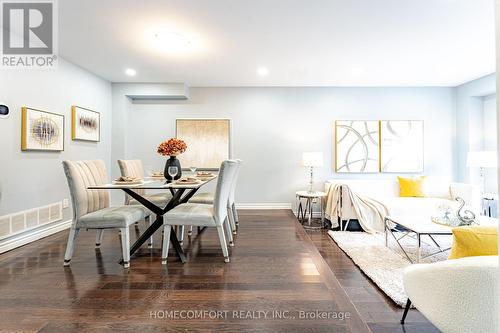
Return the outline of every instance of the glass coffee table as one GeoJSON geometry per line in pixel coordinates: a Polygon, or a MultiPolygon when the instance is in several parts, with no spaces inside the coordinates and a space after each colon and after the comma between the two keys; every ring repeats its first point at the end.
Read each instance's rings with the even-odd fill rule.
{"type": "MultiPolygon", "coordinates": [[[[450,247],[442,248],[434,238],[433,236],[440,235],[452,235],[452,229],[457,227],[448,226],[432,222],[431,217],[429,216],[386,216],[384,220],[385,238],[385,245],[388,246],[388,235],[391,234],[400,248],[411,263],[419,263],[421,260],[452,249],[450,247]],[[416,259],[412,260],[400,241],[401,239],[414,233],[416,235],[415,239],[417,244],[417,250],[416,259]],[[439,250],[423,257],[421,255],[421,250],[422,236],[428,236],[438,249],[439,250]],[[398,238],[394,232],[401,232],[404,234],[398,238]],[[395,224],[396,228],[391,227],[395,224]]],[[[487,225],[498,226],[498,219],[484,216],[479,216],[476,220],[477,225],[487,225]]]]}
{"type": "Polygon", "coordinates": [[[388,246],[388,237],[390,233],[399,247],[411,263],[419,263],[421,260],[449,250],[450,250],[450,247],[442,248],[434,238],[433,236],[440,235],[452,235],[452,227],[432,222],[430,216],[386,216],[384,220],[385,228],[385,245],[388,246]],[[402,239],[410,235],[411,234],[415,234],[415,238],[417,245],[417,250],[416,259],[412,260],[400,241],[402,239]],[[439,250],[424,257],[421,256],[421,250],[422,236],[428,236],[438,249],[439,250]],[[398,238],[395,233],[396,231],[404,233],[398,238]],[[395,228],[391,227],[391,223],[397,227],[395,228]]]}

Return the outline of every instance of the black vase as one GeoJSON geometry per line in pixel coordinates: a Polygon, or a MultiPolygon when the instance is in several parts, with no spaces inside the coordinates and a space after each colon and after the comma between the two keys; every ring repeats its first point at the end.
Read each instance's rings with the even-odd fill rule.
{"type": "Polygon", "coordinates": [[[180,162],[176,157],[177,156],[170,156],[169,159],[167,159],[165,166],[164,173],[164,177],[169,181],[180,179],[182,175],[181,167],[180,162]],[[176,175],[172,178],[169,174],[168,172],[168,168],[172,166],[176,166],[178,170],[176,175]]]}

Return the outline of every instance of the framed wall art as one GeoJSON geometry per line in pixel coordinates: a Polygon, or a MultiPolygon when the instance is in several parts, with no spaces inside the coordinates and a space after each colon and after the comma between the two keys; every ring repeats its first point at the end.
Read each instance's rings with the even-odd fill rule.
{"type": "Polygon", "coordinates": [[[62,115],[49,112],[26,107],[22,107],[21,136],[21,149],[24,151],[34,150],[45,151],[64,151],[64,116],[62,115]]]}
{"type": "Polygon", "coordinates": [[[199,169],[218,169],[222,161],[230,158],[230,119],[176,119],[176,137],[185,141],[188,147],[186,151],[178,157],[184,167],[195,167],[199,169]]]}
{"type": "Polygon", "coordinates": [[[369,120],[348,120],[344,121],[335,121],[335,171],[341,173],[375,173],[379,172],[380,156],[380,125],[379,121],[369,120]]]}
{"type": "Polygon", "coordinates": [[[96,142],[100,142],[100,113],[95,111],[77,106],[72,106],[72,140],[78,140],[96,142]]]}
{"type": "Polygon", "coordinates": [[[381,172],[386,173],[400,173],[404,172],[411,173],[416,173],[423,172],[424,166],[424,122],[420,120],[385,120],[381,122],[381,172]]]}
{"type": "Polygon", "coordinates": [[[335,122],[335,171],[341,173],[420,173],[424,171],[424,120],[385,120],[381,121],[375,120],[343,120],[335,122]]]}

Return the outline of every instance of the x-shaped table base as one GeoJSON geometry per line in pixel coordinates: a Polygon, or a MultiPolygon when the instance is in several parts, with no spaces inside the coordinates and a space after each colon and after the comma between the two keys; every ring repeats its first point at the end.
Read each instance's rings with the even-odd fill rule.
{"type": "MultiPolygon", "coordinates": [[[[131,189],[125,188],[122,190],[125,192],[144,206],[156,215],[156,219],[136,241],[132,246],[130,250],[130,255],[132,256],[155,232],[163,226],[163,215],[180,204],[188,202],[197,191],[197,188],[190,189],[184,197],[182,197],[186,190],[185,188],[175,189],[170,189],[173,196],[164,208],[162,208],[153,203],[131,189]]],[[[172,229],[170,236],[170,240],[175,251],[182,263],[186,263],[186,256],[174,230],[172,229]]],[[[123,263],[122,259],[121,263],[123,263]]]]}

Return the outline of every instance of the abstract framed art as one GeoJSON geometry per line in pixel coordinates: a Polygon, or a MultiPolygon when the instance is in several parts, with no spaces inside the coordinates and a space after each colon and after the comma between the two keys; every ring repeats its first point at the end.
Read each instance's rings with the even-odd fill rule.
{"type": "Polygon", "coordinates": [[[95,142],[100,142],[100,113],[95,111],[77,106],[72,106],[72,140],[88,141],[95,142]]]}
{"type": "Polygon", "coordinates": [[[185,141],[188,147],[185,153],[177,156],[184,167],[195,167],[201,170],[215,170],[219,168],[222,161],[230,158],[230,119],[176,119],[176,137],[185,141]]]}
{"type": "Polygon", "coordinates": [[[345,120],[345,121],[335,121],[335,171],[341,173],[378,173],[380,169],[380,125],[379,121],[371,120],[345,120]]]}
{"type": "Polygon", "coordinates": [[[381,172],[386,173],[400,173],[404,172],[411,173],[416,173],[423,172],[424,166],[424,122],[420,120],[385,120],[381,122],[381,172]]]}
{"type": "Polygon", "coordinates": [[[335,122],[335,171],[341,173],[419,173],[424,171],[424,122],[420,120],[385,120],[381,121],[375,120],[344,120],[335,122]]]}
{"type": "Polygon", "coordinates": [[[21,136],[21,149],[24,151],[36,150],[43,151],[64,151],[64,116],[62,115],[49,112],[26,107],[22,107],[21,136]]]}

